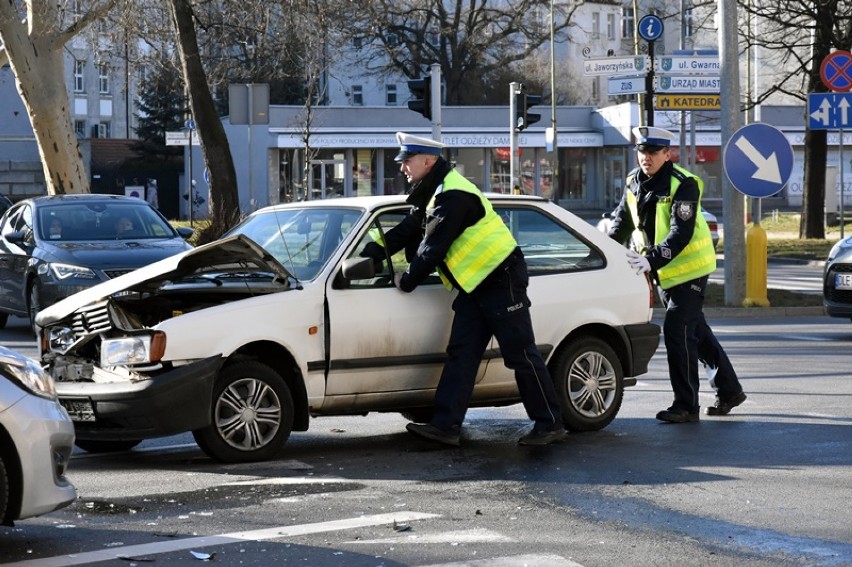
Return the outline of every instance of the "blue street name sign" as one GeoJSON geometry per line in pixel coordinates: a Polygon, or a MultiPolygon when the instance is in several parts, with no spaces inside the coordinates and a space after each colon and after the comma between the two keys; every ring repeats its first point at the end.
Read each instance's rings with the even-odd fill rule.
{"type": "Polygon", "coordinates": [[[852,128],[852,92],[842,93],[808,93],[808,112],[809,128],[813,130],[836,130],[852,128]]]}
{"type": "Polygon", "coordinates": [[[732,185],[739,191],[747,196],[759,198],[771,196],[780,191],[790,178],[793,165],[793,149],[789,142],[781,131],[774,127],[763,123],[755,123],[744,126],[735,132],[726,145],[723,154],[723,163],[726,174],[732,185]]]}

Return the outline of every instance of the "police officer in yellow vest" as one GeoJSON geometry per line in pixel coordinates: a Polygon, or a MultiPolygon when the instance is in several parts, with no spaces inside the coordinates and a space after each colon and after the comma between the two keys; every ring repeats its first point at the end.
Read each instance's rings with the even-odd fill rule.
{"type": "MultiPolygon", "coordinates": [[[[525,445],[545,445],[562,440],[566,435],[552,379],[536,346],[529,311],[530,302],[527,296],[528,277],[525,260],[512,235],[490,203],[474,185],[455,170],[442,156],[443,143],[399,132],[396,136],[401,150],[395,158],[413,189],[407,199],[413,210],[401,223],[385,234],[384,243],[390,253],[406,249],[409,262],[408,270],[396,276],[397,288],[410,293],[436,268],[447,288],[459,290],[453,305],[454,315],[445,363],[436,392],[434,417],[428,424],[408,423],[407,430],[417,436],[448,445],[460,445],[460,433],[482,357],[492,335],[497,339],[505,365],[513,370],[525,409],[534,423],[532,430],[518,441],[525,445]]],[[[363,254],[380,260],[386,258],[386,251],[378,243],[370,243],[363,254]]]]}
{"type": "Polygon", "coordinates": [[[703,312],[704,293],[709,275],[716,269],[716,258],[709,229],[701,211],[702,180],[669,160],[670,146],[674,136],[670,131],[654,127],[633,128],[639,167],[628,174],[624,195],[614,214],[609,236],[623,244],[632,241],[627,260],[638,272],[651,272],[662,291],[665,307],[664,336],[674,400],[672,406],[658,413],[656,419],[674,423],[699,421],[699,388],[698,365],[699,360],[714,374],[711,384],[716,391],[716,403],[704,411],[709,415],[725,415],[747,399],[729,358],[706,322],[703,312]]]}

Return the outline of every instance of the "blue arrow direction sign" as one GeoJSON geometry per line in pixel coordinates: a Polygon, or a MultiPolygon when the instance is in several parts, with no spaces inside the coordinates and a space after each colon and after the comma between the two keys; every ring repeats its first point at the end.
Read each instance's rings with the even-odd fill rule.
{"type": "Polygon", "coordinates": [[[852,127],[852,93],[808,93],[808,110],[809,128],[813,130],[838,130],[852,127]]]}
{"type": "Polygon", "coordinates": [[[768,197],[780,191],[788,181],[793,167],[793,148],[782,132],[773,126],[761,123],[745,125],[735,132],[726,145],[723,153],[724,169],[729,180],[738,191],[750,197],[768,197]]]}

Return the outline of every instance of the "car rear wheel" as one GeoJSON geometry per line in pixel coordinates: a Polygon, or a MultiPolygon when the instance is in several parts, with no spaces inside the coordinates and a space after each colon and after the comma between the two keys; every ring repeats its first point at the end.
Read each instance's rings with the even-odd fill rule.
{"type": "Polygon", "coordinates": [[[594,337],[585,337],[573,340],[561,348],[554,358],[551,369],[566,428],[579,432],[600,430],[612,422],[619,410],[623,400],[623,371],[620,361],[612,347],[600,338],[594,337]]]}
{"type": "Polygon", "coordinates": [[[141,443],[141,440],[107,440],[89,440],[75,439],[75,445],[89,453],[108,453],[128,451],[141,443]]]}
{"type": "Polygon", "coordinates": [[[280,455],[292,430],[294,418],[294,406],[289,388],[283,378],[269,366],[257,361],[241,361],[225,367],[221,372],[214,390],[211,409],[212,423],[208,426],[193,432],[196,442],[207,455],[222,462],[247,462],[273,459],[280,455]]]}

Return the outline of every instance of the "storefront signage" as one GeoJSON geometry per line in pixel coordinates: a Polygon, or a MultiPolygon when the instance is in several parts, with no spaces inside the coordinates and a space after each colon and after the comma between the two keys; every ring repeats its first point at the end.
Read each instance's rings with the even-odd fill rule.
{"type": "Polygon", "coordinates": [[[720,94],[691,95],[682,94],[657,94],[656,101],[655,109],[660,110],[717,110],[721,109],[720,94]]]}

